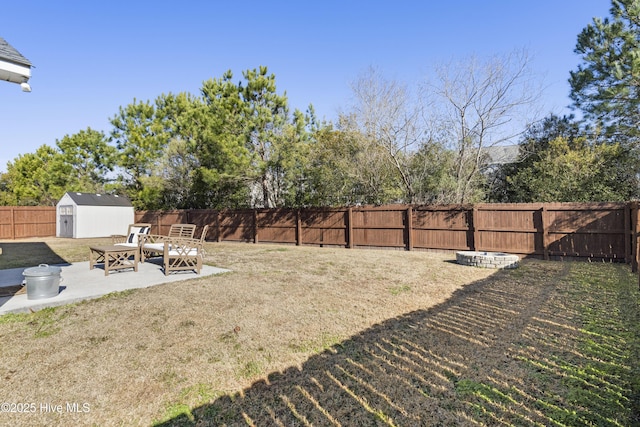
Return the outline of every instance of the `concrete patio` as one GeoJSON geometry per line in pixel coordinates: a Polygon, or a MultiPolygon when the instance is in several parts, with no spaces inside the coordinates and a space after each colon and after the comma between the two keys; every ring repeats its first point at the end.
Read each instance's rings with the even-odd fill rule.
{"type": "MultiPolygon", "coordinates": [[[[230,270],[204,265],[199,275],[192,271],[175,272],[165,276],[158,259],[152,259],[139,264],[137,273],[130,269],[113,272],[106,276],[101,264],[90,270],[88,261],[69,264],[59,264],[62,270],[61,275],[60,292],[56,297],[28,300],[26,292],[8,297],[0,297],[0,314],[35,311],[43,308],[63,305],[75,302],[97,298],[110,293],[139,288],[143,288],[224,273],[230,270]]],[[[12,286],[21,284],[24,279],[23,273],[24,268],[0,270],[0,287],[12,286]]]]}

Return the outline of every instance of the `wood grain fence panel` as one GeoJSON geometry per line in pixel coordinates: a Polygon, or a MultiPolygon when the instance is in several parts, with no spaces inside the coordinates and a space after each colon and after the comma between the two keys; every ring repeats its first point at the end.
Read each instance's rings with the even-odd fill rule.
{"type": "Polygon", "coordinates": [[[443,206],[441,207],[416,207],[413,211],[412,229],[413,235],[413,248],[424,249],[463,250],[470,250],[469,242],[470,220],[471,213],[469,209],[456,206],[443,206]]]}
{"type": "Polygon", "coordinates": [[[166,235],[169,231],[172,224],[193,223],[189,217],[189,210],[170,210],[163,212],[161,223],[161,234],[166,235]]]}
{"type": "Polygon", "coordinates": [[[328,245],[344,246],[348,246],[348,232],[347,228],[348,218],[348,210],[342,209],[306,209],[300,211],[301,235],[301,240],[302,244],[328,245]]]}
{"type": "Polygon", "coordinates": [[[226,211],[220,211],[219,230],[221,240],[251,242],[254,238],[254,211],[250,210],[226,211]]]}
{"type": "Polygon", "coordinates": [[[542,255],[542,237],[541,233],[529,232],[501,231],[491,230],[493,231],[484,231],[480,230],[478,233],[478,239],[476,242],[476,250],[496,252],[506,252],[521,255],[542,255]]]}
{"type": "Polygon", "coordinates": [[[313,226],[328,228],[343,228],[345,225],[345,217],[346,209],[300,209],[300,218],[303,227],[315,227],[313,226]]]}
{"type": "Polygon", "coordinates": [[[264,228],[259,228],[258,233],[260,242],[279,243],[297,243],[297,237],[296,227],[266,227],[264,228]]]}
{"type": "Polygon", "coordinates": [[[474,220],[476,232],[475,245],[475,250],[513,253],[521,255],[534,255],[543,254],[542,218],[539,204],[479,204],[474,211],[474,220]]]}
{"type": "Polygon", "coordinates": [[[404,222],[406,207],[395,209],[387,209],[383,210],[379,208],[370,208],[372,209],[363,208],[353,209],[353,215],[354,227],[372,229],[387,229],[404,228],[404,222]]]}
{"type": "Polygon", "coordinates": [[[519,209],[517,210],[509,208],[496,208],[498,209],[484,208],[478,209],[477,213],[478,217],[474,219],[476,223],[476,227],[480,230],[517,230],[521,231],[534,232],[538,230],[539,222],[535,216],[539,209],[537,206],[525,210],[519,209]]]}
{"type": "Polygon", "coordinates": [[[469,250],[471,249],[468,244],[468,231],[423,229],[419,230],[414,229],[413,240],[413,244],[414,248],[421,249],[459,250],[469,250]]]}
{"type": "Polygon", "coordinates": [[[0,207],[0,238],[5,239],[13,239],[14,237],[13,233],[14,229],[13,224],[13,208],[9,207],[0,207]]]}
{"type": "Polygon", "coordinates": [[[628,258],[627,251],[625,247],[625,235],[628,231],[625,225],[625,204],[602,204],[550,204],[547,210],[549,220],[548,231],[548,248],[550,256],[563,257],[567,256],[577,257],[600,258],[622,260],[628,258]]]}
{"type": "Polygon", "coordinates": [[[352,245],[357,246],[392,247],[403,247],[407,246],[405,229],[406,207],[396,207],[390,208],[372,207],[370,208],[363,208],[353,209],[353,223],[352,227],[353,231],[352,245]]]}
{"type": "Polygon", "coordinates": [[[151,229],[151,234],[159,234],[162,211],[156,210],[144,210],[142,211],[135,211],[134,219],[135,223],[148,223],[152,224],[151,229]]]}
{"type": "Polygon", "coordinates": [[[336,246],[347,246],[347,241],[346,232],[344,229],[318,228],[303,228],[302,233],[302,243],[305,244],[319,245],[336,246]]]}
{"type": "Polygon", "coordinates": [[[624,206],[617,207],[601,208],[596,207],[591,208],[585,207],[570,209],[562,209],[551,207],[546,208],[549,214],[550,230],[557,231],[569,230],[574,231],[598,230],[619,233],[625,228],[624,223],[624,206]]]}
{"type": "Polygon", "coordinates": [[[413,221],[413,229],[422,229],[441,230],[445,229],[454,230],[469,230],[469,211],[456,209],[452,210],[429,210],[422,208],[415,208],[413,211],[414,216],[413,221]]]}
{"type": "Polygon", "coordinates": [[[0,238],[5,239],[14,239],[36,237],[51,237],[56,235],[56,207],[52,206],[18,206],[14,207],[0,207],[0,238]]]}
{"type": "Polygon", "coordinates": [[[295,211],[288,209],[274,209],[270,210],[261,210],[257,211],[257,224],[259,240],[263,242],[278,243],[296,243],[297,235],[297,215],[295,211]]]}
{"type": "Polygon", "coordinates": [[[205,225],[210,226],[205,237],[205,241],[214,241],[218,239],[217,231],[218,211],[207,209],[193,209],[188,211],[188,222],[197,225],[196,230],[194,235],[198,238],[200,237],[205,225]]]}
{"type": "Polygon", "coordinates": [[[12,239],[14,238],[13,233],[13,225],[9,223],[5,224],[0,224],[0,239],[12,239]]]}
{"type": "Polygon", "coordinates": [[[612,239],[611,235],[593,234],[565,233],[555,233],[550,235],[549,248],[549,252],[550,256],[571,257],[601,258],[625,260],[624,239],[612,239]]]}
{"type": "Polygon", "coordinates": [[[147,223],[152,223],[151,233],[163,235],[167,235],[172,224],[187,223],[191,223],[189,217],[189,210],[168,210],[164,211],[160,210],[150,210],[146,211],[137,211],[135,217],[136,222],[147,223]]]}
{"type": "Polygon", "coordinates": [[[382,247],[397,248],[406,246],[405,235],[402,229],[390,229],[378,228],[374,229],[360,228],[354,228],[353,233],[353,245],[356,246],[382,247]]]}

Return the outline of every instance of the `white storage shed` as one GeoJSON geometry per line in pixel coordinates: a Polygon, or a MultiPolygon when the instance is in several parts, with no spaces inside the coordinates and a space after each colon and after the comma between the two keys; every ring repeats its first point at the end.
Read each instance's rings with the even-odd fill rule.
{"type": "Polygon", "coordinates": [[[56,216],[56,237],[79,238],[108,237],[112,235],[126,235],[129,224],[135,223],[135,213],[131,202],[125,197],[113,195],[71,192],[67,192],[60,200],[57,205],[56,216]]]}
{"type": "Polygon", "coordinates": [[[31,72],[32,64],[19,52],[12,46],[2,38],[0,38],[0,80],[3,80],[15,83],[20,84],[24,92],[31,92],[31,88],[28,82],[31,76],[31,72]]]}

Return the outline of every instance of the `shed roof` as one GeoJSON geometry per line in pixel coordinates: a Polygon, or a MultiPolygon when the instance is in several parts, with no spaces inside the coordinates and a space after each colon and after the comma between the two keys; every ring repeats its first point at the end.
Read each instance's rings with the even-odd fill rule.
{"type": "Polygon", "coordinates": [[[67,194],[77,205],[96,206],[116,206],[131,207],[132,205],[129,199],[125,197],[115,195],[99,194],[90,193],[68,192],[67,194]]]}
{"type": "Polygon", "coordinates": [[[32,66],[31,62],[13,47],[6,42],[6,40],[0,37],[0,59],[29,67],[32,66]]]}

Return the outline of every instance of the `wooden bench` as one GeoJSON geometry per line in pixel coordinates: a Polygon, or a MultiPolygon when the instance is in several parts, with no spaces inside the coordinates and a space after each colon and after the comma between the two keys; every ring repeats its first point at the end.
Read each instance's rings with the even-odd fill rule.
{"type": "Polygon", "coordinates": [[[204,244],[209,227],[205,224],[199,239],[184,237],[164,236],[150,235],[144,236],[141,244],[142,262],[147,257],[153,254],[161,254],[163,258],[163,266],[165,275],[168,275],[171,271],[188,270],[194,270],[198,275],[201,271],[204,255],[204,244]]]}
{"type": "Polygon", "coordinates": [[[141,261],[144,262],[146,258],[148,258],[154,255],[159,255],[163,253],[164,249],[164,241],[169,239],[180,238],[192,239],[196,229],[196,224],[172,224],[167,235],[159,235],[149,234],[141,237],[140,247],[141,253],[141,261]]]}

